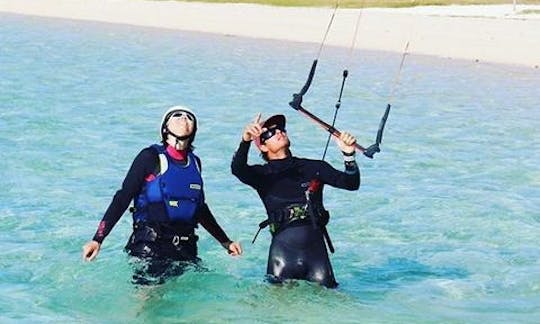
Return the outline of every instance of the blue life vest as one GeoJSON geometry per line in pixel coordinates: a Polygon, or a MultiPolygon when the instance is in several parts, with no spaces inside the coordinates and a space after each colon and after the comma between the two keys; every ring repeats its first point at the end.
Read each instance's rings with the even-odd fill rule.
{"type": "Polygon", "coordinates": [[[203,185],[200,169],[195,156],[192,152],[187,152],[187,164],[181,164],[173,160],[167,153],[164,146],[160,145],[152,145],[158,152],[160,164],[159,172],[154,179],[146,183],[141,192],[135,201],[135,211],[133,215],[135,222],[140,221],[158,222],[169,221],[179,221],[192,224],[196,224],[195,215],[197,208],[204,202],[203,185]],[[166,215],[163,214],[165,210],[166,215]]]}

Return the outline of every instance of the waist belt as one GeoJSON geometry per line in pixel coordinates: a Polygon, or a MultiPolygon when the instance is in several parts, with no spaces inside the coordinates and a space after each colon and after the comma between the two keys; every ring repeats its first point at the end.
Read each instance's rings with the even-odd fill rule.
{"type": "Polygon", "coordinates": [[[297,225],[302,225],[309,224],[308,217],[311,221],[311,223],[314,227],[318,226],[321,230],[325,241],[331,253],[335,252],[334,248],[326,227],[329,220],[329,215],[328,211],[321,207],[319,209],[309,205],[294,205],[288,207],[281,211],[272,214],[271,218],[265,220],[259,224],[259,228],[256,233],[252,241],[253,245],[261,230],[269,225],[271,233],[275,235],[281,230],[294,223],[297,225]]]}
{"type": "Polygon", "coordinates": [[[186,236],[180,235],[163,235],[162,238],[165,241],[170,241],[173,245],[177,246],[181,244],[182,243],[193,243],[198,241],[198,237],[194,234],[191,234],[186,236]]]}
{"type": "Polygon", "coordinates": [[[133,229],[134,231],[133,236],[132,243],[136,243],[137,241],[158,242],[164,242],[173,244],[175,246],[181,245],[183,243],[194,243],[198,241],[198,236],[194,234],[193,229],[192,232],[187,233],[167,232],[164,228],[170,229],[162,225],[156,224],[151,224],[140,222],[133,224],[133,229]]]}

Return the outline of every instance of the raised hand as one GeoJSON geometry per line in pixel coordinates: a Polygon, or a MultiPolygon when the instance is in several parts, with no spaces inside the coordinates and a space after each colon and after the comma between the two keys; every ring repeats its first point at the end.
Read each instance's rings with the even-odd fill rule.
{"type": "Polygon", "coordinates": [[[259,137],[262,132],[262,128],[260,122],[261,116],[260,112],[255,118],[253,122],[252,122],[247,125],[246,126],[242,135],[242,139],[247,142],[247,141],[251,141],[258,137],[259,137]]]}

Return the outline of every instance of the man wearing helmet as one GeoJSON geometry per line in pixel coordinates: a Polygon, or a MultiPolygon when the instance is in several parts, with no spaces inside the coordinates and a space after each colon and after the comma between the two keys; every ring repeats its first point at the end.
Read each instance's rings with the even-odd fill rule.
{"type": "Polygon", "coordinates": [[[242,253],[240,244],[231,241],[219,225],[205,202],[201,172],[201,161],[193,152],[193,143],[197,128],[197,120],[194,113],[186,107],[174,106],[167,110],[163,116],[160,126],[161,144],[151,146],[142,150],[135,159],[123,182],[121,189],[117,191],[102,219],[92,240],[83,246],[83,258],[88,261],[95,259],[99,252],[102,243],[133,200],[135,206],[129,209],[133,214],[133,232],[125,248],[129,255],[148,261],[145,265],[146,272],[141,276],[137,272],[134,278],[137,283],[147,283],[148,279],[161,283],[166,276],[179,271],[171,270],[172,261],[187,261],[191,263],[198,262],[195,229],[200,223],[233,257],[242,253]]]}

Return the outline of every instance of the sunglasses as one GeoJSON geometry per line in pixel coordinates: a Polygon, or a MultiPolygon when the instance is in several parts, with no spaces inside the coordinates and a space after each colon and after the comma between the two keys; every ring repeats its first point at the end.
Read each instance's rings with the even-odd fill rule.
{"type": "Polygon", "coordinates": [[[283,127],[278,126],[271,128],[260,134],[260,138],[261,144],[264,144],[265,142],[276,134],[277,130],[280,130],[281,133],[286,133],[286,129],[283,127]]]}
{"type": "Polygon", "coordinates": [[[172,114],[170,118],[177,117],[179,118],[184,116],[190,121],[194,121],[195,117],[191,114],[187,112],[181,111],[177,111],[172,114]]]}

